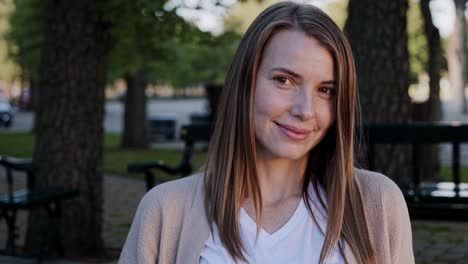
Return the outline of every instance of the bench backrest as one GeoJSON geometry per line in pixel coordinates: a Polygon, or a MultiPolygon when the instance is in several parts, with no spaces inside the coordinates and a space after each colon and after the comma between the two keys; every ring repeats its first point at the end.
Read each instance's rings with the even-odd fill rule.
{"type": "Polygon", "coordinates": [[[410,144],[412,147],[413,162],[412,166],[413,172],[413,183],[418,187],[420,180],[420,163],[419,165],[420,150],[419,146],[422,144],[433,144],[448,143],[452,144],[452,171],[453,181],[456,185],[460,184],[460,143],[468,143],[468,124],[463,124],[456,121],[451,123],[418,123],[396,124],[368,124],[364,125],[364,138],[367,144],[369,167],[371,170],[375,169],[374,155],[376,144],[410,144]]]}
{"type": "Polygon", "coordinates": [[[187,125],[183,125],[181,129],[181,138],[184,142],[188,143],[201,142],[209,142],[211,135],[211,130],[212,126],[211,123],[207,122],[200,122],[198,123],[194,123],[187,125]]]}
{"type": "Polygon", "coordinates": [[[35,180],[34,175],[37,171],[37,167],[33,163],[32,159],[20,159],[12,157],[0,156],[0,168],[4,169],[6,173],[7,187],[7,193],[10,198],[10,200],[13,199],[13,183],[14,185],[13,171],[22,172],[26,174],[27,178],[26,182],[28,191],[33,191],[35,188],[35,180]]]}
{"type": "MultiPolygon", "coordinates": [[[[420,172],[419,157],[420,153],[419,144],[431,144],[448,143],[452,144],[452,173],[455,185],[460,183],[460,143],[468,143],[468,124],[464,124],[456,122],[450,123],[417,123],[395,124],[366,124],[363,126],[364,134],[364,139],[367,144],[369,166],[371,170],[375,168],[374,163],[375,144],[408,144],[412,145],[413,164],[413,177],[415,184],[419,184],[420,172]]],[[[212,128],[210,123],[196,123],[183,126],[181,130],[181,137],[186,143],[186,147],[193,146],[193,142],[208,142],[210,138],[212,128]]]]}
{"type": "Polygon", "coordinates": [[[381,144],[385,143],[394,144],[434,144],[439,143],[468,142],[468,124],[462,124],[453,122],[455,123],[419,123],[397,124],[368,124],[364,126],[365,130],[365,134],[371,144],[381,144]]]}

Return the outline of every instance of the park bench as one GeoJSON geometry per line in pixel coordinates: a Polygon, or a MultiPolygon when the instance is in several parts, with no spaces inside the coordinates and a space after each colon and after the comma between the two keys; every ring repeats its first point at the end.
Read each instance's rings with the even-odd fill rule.
{"type": "Polygon", "coordinates": [[[193,169],[192,162],[194,155],[195,142],[207,142],[209,141],[211,125],[205,122],[197,122],[192,124],[182,126],[180,133],[180,137],[184,142],[184,148],[181,161],[176,165],[170,165],[163,161],[157,161],[141,162],[129,163],[126,170],[130,173],[140,173],[144,174],[145,181],[147,190],[149,190],[160,182],[155,182],[155,171],[159,170],[174,176],[186,176],[192,173],[193,169]]]}
{"type": "MultiPolygon", "coordinates": [[[[412,151],[411,168],[411,184],[407,185],[399,184],[407,202],[411,217],[417,219],[468,220],[468,183],[462,183],[460,179],[460,144],[468,142],[468,124],[408,123],[410,124],[370,124],[364,126],[364,141],[367,145],[367,156],[370,170],[377,170],[374,159],[378,144],[410,144],[412,151]],[[452,182],[422,182],[420,160],[421,144],[440,144],[449,142],[452,146],[452,182]]],[[[157,169],[176,175],[189,175],[192,171],[193,143],[197,141],[209,142],[211,123],[198,123],[184,126],[183,125],[181,138],[186,142],[183,156],[179,165],[172,167],[161,161],[129,164],[129,172],[144,173],[148,190],[154,185],[154,176],[151,171],[157,169]]]]}
{"type": "Polygon", "coordinates": [[[374,158],[378,144],[392,144],[411,145],[412,158],[411,161],[411,185],[400,186],[407,202],[411,218],[416,219],[447,220],[459,220],[464,221],[468,220],[468,183],[462,183],[460,176],[460,145],[463,143],[468,143],[468,124],[452,123],[411,123],[407,124],[374,124],[366,126],[365,131],[367,143],[367,151],[370,170],[376,170],[374,158]],[[451,163],[452,178],[452,182],[426,182],[422,181],[420,157],[422,154],[421,144],[441,144],[449,142],[452,146],[452,165],[451,163]]]}
{"type": "MultiPolygon", "coordinates": [[[[0,169],[2,166],[6,173],[7,189],[6,193],[0,195],[0,218],[5,220],[7,228],[7,235],[6,248],[2,253],[9,255],[17,256],[18,254],[15,241],[17,237],[17,214],[19,210],[45,209],[48,215],[49,219],[47,227],[42,229],[44,233],[42,237],[44,246],[48,245],[45,242],[52,240],[56,249],[58,254],[63,256],[64,250],[61,242],[60,225],[60,220],[62,209],[62,201],[75,198],[79,195],[79,191],[53,186],[40,187],[36,186],[36,181],[35,176],[39,167],[35,165],[31,159],[20,159],[12,157],[0,156],[0,169]],[[17,171],[26,175],[26,189],[14,190],[14,179],[18,173],[12,173],[17,171]]],[[[37,256],[39,263],[46,249],[42,248],[37,256]]]]}

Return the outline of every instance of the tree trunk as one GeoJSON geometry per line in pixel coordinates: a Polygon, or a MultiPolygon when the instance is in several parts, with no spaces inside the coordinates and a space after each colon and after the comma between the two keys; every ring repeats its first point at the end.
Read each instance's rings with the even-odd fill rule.
{"type": "MultiPolygon", "coordinates": [[[[380,1],[368,0],[349,0],[348,17],[345,27],[345,31],[348,35],[355,57],[359,84],[363,121],[370,123],[402,123],[411,121],[411,103],[408,95],[409,77],[409,68],[407,42],[407,28],[406,17],[408,6],[407,0],[384,0],[380,1]]],[[[405,146],[397,146],[379,145],[375,159],[376,169],[394,179],[402,180],[411,174],[411,163],[409,147],[405,146]]]]}
{"type": "Polygon", "coordinates": [[[30,98],[32,106],[33,117],[32,122],[33,123],[32,128],[32,132],[35,133],[36,129],[36,115],[38,107],[39,102],[38,101],[39,87],[38,80],[32,77],[30,79],[30,98]]]}
{"type": "Polygon", "coordinates": [[[223,88],[223,85],[210,83],[206,83],[205,86],[206,96],[208,100],[209,108],[209,116],[210,122],[214,123],[217,112],[218,104],[220,95],[223,88]]]}
{"type": "Polygon", "coordinates": [[[466,0],[455,0],[456,12],[456,16],[454,30],[454,38],[455,50],[457,59],[459,66],[457,76],[458,80],[457,80],[455,89],[458,90],[456,94],[460,95],[461,105],[461,112],[464,114],[468,114],[468,105],[465,94],[465,80],[466,82],[465,69],[466,65],[465,58],[465,23],[466,25],[465,16],[465,6],[466,0]]]}
{"type": "Polygon", "coordinates": [[[433,23],[429,5],[429,0],[423,0],[420,2],[421,6],[421,10],[424,20],[424,28],[427,41],[428,45],[428,50],[429,54],[428,59],[428,64],[426,69],[430,78],[429,85],[430,90],[428,103],[429,105],[429,116],[426,121],[437,121],[441,119],[442,111],[441,113],[440,90],[440,72],[442,68],[443,58],[442,52],[441,41],[439,30],[435,27],[433,23]]]}
{"type": "Polygon", "coordinates": [[[140,69],[133,75],[126,75],[125,78],[127,85],[127,89],[125,98],[124,121],[124,127],[121,145],[122,148],[141,148],[139,149],[147,148],[149,140],[148,135],[147,121],[146,104],[146,95],[145,90],[148,83],[144,70],[140,69]]]}
{"type": "MultiPolygon", "coordinates": [[[[440,73],[442,66],[442,51],[440,35],[438,30],[433,23],[429,5],[429,0],[422,0],[420,3],[420,7],[424,22],[424,30],[428,45],[428,63],[426,69],[430,79],[429,84],[429,98],[426,102],[415,104],[413,108],[413,120],[416,121],[431,122],[440,121],[441,117],[441,105],[439,93],[440,93],[440,73]]],[[[420,145],[420,159],[422,180],[436,180],[440,170],[438,146],[430,145],[420,145]]]]}
{"type": "MultiPolygon", "coordinates": [[[[65,248],[65,254],[69,256],[88,256],[100,254],[103,248],[102,230],[103,180],[102,170],[103,152],[103,136],[104,94],[108,45],[107,26],[102,20],[93,0],[70,1],[64,0],[48,0],[46,11],[45,39],[40,70],[40,82],[39,105],[37,113],[37,126],[34,159],[39,166],[38,185],[51,184],[80,189],[80,198],[64,202],[62,216],[62,241],[65,248]]],[[[30,214],[28,238],[33,249],[39,247],[34,239],[41,236],[36,214],[30,214]]]]}

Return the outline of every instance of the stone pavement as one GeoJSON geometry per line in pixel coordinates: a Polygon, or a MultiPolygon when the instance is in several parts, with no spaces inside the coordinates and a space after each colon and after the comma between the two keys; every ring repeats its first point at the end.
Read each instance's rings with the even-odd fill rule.
{"type": "MultiPolygon", "coordinates": [[[[413,233],[413,243],[416,259],[416,263],[424,263],[468,264],[468,223],[441,222],[423,221],[412,221],[413,233]]],[[[123,246],[125,239],[138,203],[145,191],[144,181],[117,176],[106,175],[104,179],[104,218],[103,235],[107,248],[119,249],[123,246]]],[[[0,257],[0,264],[31,264],[36,262],[30,259],[23,259],[4,257],[0,257]]],[[[43,262],[47,264],[66,264],[97,263],[95,262],[89,262],[66,260],[50,260],[43,262]]],[[[26,217],[25,213],[20,215],[19,223],[21,232],[19,240],[20,245],[24,240],[24,230],[26,217]]],[[[6,231],[4,223],[0,221],[0,247],[4,247],[5,235],[6,231]]],[[[0,171],[0,193],[4,193],[5,186],[3,172],[0,171]]],[[[117,263],[116,260],[108,263],[117,263]]]]}

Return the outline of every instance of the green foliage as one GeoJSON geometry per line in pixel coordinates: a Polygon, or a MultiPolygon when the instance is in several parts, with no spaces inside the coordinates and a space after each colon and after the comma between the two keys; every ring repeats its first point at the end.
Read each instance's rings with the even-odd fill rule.
{"type": "Polygon", "coordinates": [[[0,0],[0,80],[12,80],[18,75],[17,71],[18,71],[17,65],[15,63],[10,57],[9,51],[9,47],[6,39],[6,35],[10,29],[10,17],[14,10],[13,0],[0,0]]]}
{"type": "Polygon", "coordinates": [[[10,57],[21,67],[23,78],[28,79],[38,79],[39,75],[39,67],[41,56],[42,45],[44,40],[44,30],[45,6],[44,1],[14,0],[15,10],[10,19],[11,28],[7,36],[10,46],[10,57]]]}
{"type": "Polygon", "coordinates": [[[171,83],[177,86],[196,84],[207,79],[217,81],[222,78],[219,73],[220,65],[215,63],[209,64],[210,58],[216,58],[220,61],[220,53],[226,52],[220,45],[230,45],[233,38],[229,38],[232,34],[217,38],[212,36],[208,33],[202,32],[194,25],[177,15],[175,10],[168,10],[164,8],[165,1],[155,1],[141,0],[137,1],[115,0],[101,6],[105,9],[105,19],[111,24],[110,31],[114,44],[111,48],[108,80],[111,81],[134,73],[143,68],[147,70],[149,82],[171,83]]]}
{"type": "Polygon", "coordinates": [[[219,36],[214,36],[208,33],[201,33],[197,40],[187,43],[174,43],[175,51],[175,56],[173,61],[164,65],[162,63],[158,66],[160,70],[162,79],[166,80],[176,87],[181,87],[189,85],[204,84],[208,83],[217,84],[222,84],[234,53],[240,40],[240,36],[237,32],[231,31],[227,31],[219,36]]]}
{"type": "Polygon", "coordinates": [[[186,26],[182,18],[176,15],[174,11],[168,11],[163,8],[165,1],[151,1],[141,0],[137,1],[117,0],[109,1],[102,5],[104,17],[110,24],[110,31],[113,42],[111,49],[109,61],[109,81],[122,77],[126,74],[133,74],[143,67],[147,67],[155,60],[163,60],[170,56],[166,41],[175,36],[180,37],[180,34],[173,34],[184,30],[186,26]]]}
{"type": "Polygon", "coordinates": [[[348,0],[341,0],[343,1],[338,1],[330,2],[327,7],[326,10],[327,14],[332,18],[339,27],[343,30],[347,17],[348,0]]]}
{"type": "Polygon", "coordinates": [[[418,82],[417,78],[418,74],[426,71],[426,66],[428,62],[428,55],[427,48],[428,44],[426,38],[424,30],[424,23],[422,14],[420,8],[419,2],[409,1],[408,20],[408,24],[407,28],[408,32],[408,44],[410,67],[410,79],[411,83],[418,82]]]}
{"type": "MultiPolygon", "coordinates": [[[[168,10],[164,7],[167,1],[163,0],[138,0],[134,1],[120,0],[96,2],[96,11],[104,16],[104,20],[109,26],[109,32],[112,39],[108,65],[108,81],[111,82],[126,75],[132,75],[140,69],[146,69],[149,81],[153,83],[170,83],[177,87],[189,85],[197,85],[201,83],[222,83],[229,63],[240,38],[239,34],[229,31],[219,36],[213,36],[209,33],[201,32],[196,26],[177,15],[175,10],[168,10]]],[[[10,19],[11,29],[8,33],[7,38],[9,45],[9,56],[21,67],[23,78],[28,79],[32,78],[38,79],[42,45],[44,40],[44,25],[45,10],[44,1],[16,0],[11,0],[14,5],[15,9],[10,19]]]]}
{"type": "Polygon", "coordinates": [[[241,34],[245,33],[248,27],[259,14],[265,9],[271,5],[280,1],[276,0],[264,0],[262,1],[239,1],[234,5],[233,5],[229,11],[228,16],[225,23],[227,27],[231,29],[236,31],[241,34]]]}

